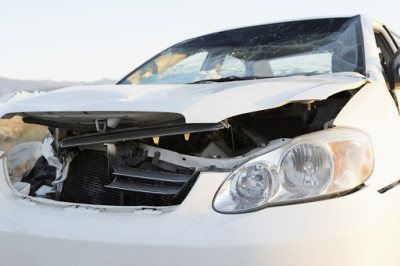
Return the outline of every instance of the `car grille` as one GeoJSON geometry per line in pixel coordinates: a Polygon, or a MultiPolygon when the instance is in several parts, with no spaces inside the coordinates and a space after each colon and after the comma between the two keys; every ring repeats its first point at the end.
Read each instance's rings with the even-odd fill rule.
{"type": "Polygon", "coordinates": [[[140,206],[165,206],[178,205],[185,199],[197,178],[198,174],[196,171],[190,171],[189,174],[181,174],[166,172],[152,171],[129,167],[115,167],[110,176],[108,173],[108,160],[105,152],[89,150],[82,150],[74,159],[71,164],[68,178],[64,183],[61,195],[61,201],[101,205],[140,206]]]}

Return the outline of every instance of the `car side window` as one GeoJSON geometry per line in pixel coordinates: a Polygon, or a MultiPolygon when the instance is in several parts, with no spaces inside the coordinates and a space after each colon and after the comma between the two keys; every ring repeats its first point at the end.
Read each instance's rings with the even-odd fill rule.
{"type": "Polygon", "coordinates": [[[386,27],[384,27],[389,34],[392,40],[396,46],[397,49],[400,49],[400,35],[396,33],[390,29],[385,26],[386,27]]]}
{"type": "Polygon", "coordinates": [[[398,49],[400,48],[400,37],[394,33],[392,32],[390,32],[393,39],[395,43],[396,44],[398,49]]]}
{"type": "MultiPolygon", "coordinates": [[[[380,32],[379,30],[375,30],[374,32],[378,49],[379,49],[379,55],[381,63],[383,69],[387,87],[390,89],[390,87],[388,79],[388,69],[389,63],[393,56],[395,52],[394,50],[399,48],[398,43],[395,43],[394,37],[389,35],[389,30],[385,29],[384,28],[385,32],[380,32]],[[392,44],[391,46],[389,43],[390,41],[392,44]]],[[[400,115],[400,110],[399,101],[400,97],[399,90],[390,90],[390,92],[398,109],[400,115]]]]}
{"type": "Polygon", "coordinates": [[[385,37],[381,32],[377,31],[374,32],[377,46],[379,50],[379,55],[382,67],[386,76],[387,76],[388,65],[392,56],[393,56],[393,52],[388,42],[385,37]]]}

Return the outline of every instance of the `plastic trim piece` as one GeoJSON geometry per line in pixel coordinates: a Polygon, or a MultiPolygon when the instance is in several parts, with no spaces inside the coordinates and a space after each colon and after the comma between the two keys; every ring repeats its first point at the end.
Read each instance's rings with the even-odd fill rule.
{"type": "Polygon", "coordinates": [[[400,186],[400,180],[398,180],[378,190],[378,192],[382,194],[398,186],[399,184],[400,186]]]}
{"type": "Polygon", "coordinates": [[[166,173],[156,172],[145,170],[137,169],[129,167],[116,167],[114,171],[114,175],[121,176],[130,177],[138,179],[161,181],[163,181],[177,183],[186,183],[191,177],[191,175],[187,175],[172,173],[166,173]]]}
{"type": "Polygon", "coordinates": [[[111,184],[105,186],[105,187],[110,188],[112,188],[126,191],[139,192],[155,194],[170,195],[174,195],[178,193],[180,189],[181,188],[162,186],[164,187],[145,184],[129,183],[123,180],[121,180],[117,177],[111,184]]]}

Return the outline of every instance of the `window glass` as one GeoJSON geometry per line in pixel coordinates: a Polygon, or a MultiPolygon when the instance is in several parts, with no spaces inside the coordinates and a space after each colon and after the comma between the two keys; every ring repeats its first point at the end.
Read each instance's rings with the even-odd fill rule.
{"type": "Polygon", "coordinates": [[[222,77],[235,76],[241,76],[239,77],[245,76],[246,69],[245,65],[243,61],[234,57],[230,55],[226,55],[222,65],[220,74],[222,77]]]}
{"type": "Polygon", "coordinates": [[[394,40],[397,45],[398,49],[400,46],[400,37],[396,34],[394,32],[390,31],[391,34],[394,40]]]}
{"type": "Polygon", "coordinates": [[[286,57],[281,57],[270,61],[271,68],[274,76],[281,76],[294,75],[304,73],[318,73],[323,72],[327,73],[332,72],[331,69],[332,53],[327,52],[325,53],[320,53],[299,55],[286,57]]]}
{"type": "Polygon", "coordinates": [[[118,84],[171,84],[190,83],[210,79],[222,79],[227,77],[236,76],[244,78],[270,78],[293,75],[309,75],[338,72],[358,72],[365,75],[364,55],[359,17],[306,20],[272,24],[238,29],[220,32],[202,36],[182,42],[167,49],[134,71],[118,84]]]}

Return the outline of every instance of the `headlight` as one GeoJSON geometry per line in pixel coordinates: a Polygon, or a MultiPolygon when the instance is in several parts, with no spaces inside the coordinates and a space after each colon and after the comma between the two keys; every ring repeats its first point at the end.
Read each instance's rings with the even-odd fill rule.
{"type": "Polygon", "coordinates": [[[293,146],[284,153],[280,166],[283,182],[285,189],[293,193],[301,194],[305,195],[310,194],[316,194],[324,190],[331,183],[333,168],[333,159],[330,152],[323,144],[315,143],[302,143],[293,146]]]}
{"type": "Polygon", "coordinates": [[[321,199],[340,194],[351,190],[364,183],[372,173],[373,167],[373,154],[371,141],[367,134],[357,129],[338,127],[305,135],[295,138],[285,146],[254,159],[236,169],[225,181],[219,189],[214,199],[213,206],[216,211],[224,213],[240,213],[272,206],[289,204],[321,199]]]}

